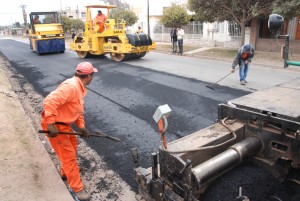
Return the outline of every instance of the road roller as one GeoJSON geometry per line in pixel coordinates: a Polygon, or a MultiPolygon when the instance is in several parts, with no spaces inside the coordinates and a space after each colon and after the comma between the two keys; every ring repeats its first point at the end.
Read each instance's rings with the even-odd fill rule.
{"type": "Polygon", "coordinates": [[[110,10],[117,7],[113,5],[90,5],[86,7],[86,13],[85,28],[84,32],[79,33],[74,37],[74,41],[70,43],[70,49],[76,52],[80,58],[85,58],[92,55],[100,55],[98,56],[109,54],[113,60],[117,62],[121,62],[127,60],[135,59],[139,59],[143,57],[150,51],[156,49],[156,44],[151,38],[148,34],[142,33],[126,33],[126,23],[124,19],[110,19],[110,10]],[[106,19],[103,23],[103,27],[100,29],[98,25],[93,21],[95,21],[92,16],[92,11],[100,9],[106,9],[106,19]]]}

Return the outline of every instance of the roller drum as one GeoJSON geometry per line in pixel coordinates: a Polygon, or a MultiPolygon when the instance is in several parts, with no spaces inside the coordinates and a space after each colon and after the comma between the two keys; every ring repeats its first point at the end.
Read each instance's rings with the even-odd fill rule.
{"type": "Polygon", "coordinates": [[[232,146],[227,150],[212,158],[197,166],[192,169],[192,171],[196,178],[198,183],[199,187],[205,184],[218,177],[232,168],[237,165],[245,158],[251,155],[256,153],[260,150],[262,146],[262,142],[259,138],[255,136],[251,136],[239,142],[232,146]]]}

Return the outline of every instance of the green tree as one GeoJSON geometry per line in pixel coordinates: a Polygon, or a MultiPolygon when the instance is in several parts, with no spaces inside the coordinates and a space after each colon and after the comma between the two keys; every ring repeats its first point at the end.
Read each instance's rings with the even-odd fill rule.
{"type": "Polygon", "coordinates": [[[187,12],[187,9],[182,5],[177,5],[174,3],[172,3],[171,6],[165,9],[164,9],[162,17],[161,22],[165,27],[178,27],[182,25],[187,25],[189,21],[190,18],[187,12]]]}
{"type": "Polygon", "coordinates": [[[72,26],[71,22],[71,18],[70,20],[69,18],[65,16],[61,16],[61,20],[63,29],[65,33],[70,30],[71,30],[72,26]]]}
{"type": "Polygon", "coordinates": [[[83,31],[84,27],[84,22],[82,20],[78,19],[71,19],[71,25],[72,29],[77,30],[82,29],[83,31]]]}
{"type": "Polygon", "coordinates": [[[135,13],[129,10],[127,10],[120,8],[116,8],[111,11],[110,16],[109,18],[116,19],[114,20],[120,19],[124,19],[126,21],[126,25],[129,26],[133,25],[134,24],[138,21],[138,18],[135,13]]]}
{"type": "Polygon", "coordinates": [[[71,19],[65,16],[61,16],[62,26],[65,33],[69,32],[72,29],[78,30],[79,29],[84,29],[84,22],[82,20],[78,19],[71,19]]]}
{"type": "Polygon", "coordinates": [[[300,16],[300,0],[291,0],[282,2],[279,0],[278,0],[274,2],[273,7],[273,13],[279,14],[283,16],[287,19],[290,19],[296,16],[300,16]]]}
{"type": "Polygon", "coordinates": [[[250,22],[253,18],[258,17],[266,17],[274,11],[282,11],[277,14],[284,14],[290,17],[296,15],[297,11],[299,12],[300,7],[299,0],[242,0],[188,0],[188,9],[195,12],[195,18],[200,21],[204,22],[225,21],[223,20],[233,21],[237,22],[241,28],[241,45],[243,45],[245,40],[245,28],[246,24],[250,22]]]}

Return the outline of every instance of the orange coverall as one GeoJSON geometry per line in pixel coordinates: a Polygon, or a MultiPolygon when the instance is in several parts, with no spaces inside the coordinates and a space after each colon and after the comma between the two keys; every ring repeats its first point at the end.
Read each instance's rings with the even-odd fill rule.
{"type": "MultiPolygon", "coordinates": [[[[73,132],[71,126],[74,122],[78,128],[84,128],[84,119],[83,115],[84,111],[84,96],[86,95],[87,91],[79,78],[74,76],[60,84],[57,89],[49,94],[45,99],[43,103],[44,105],[44,109],[41,115],[42,119],[41,125],[43,130],[47,130],[47,124],[55,124],[59,131],[69,132],[73,132]]],[[[78,144],[76,136],[72,135],[58,134],[58,136],[53,138],[50,137],[48,138],[52,146],[60,160],[62,167],[62,172],[66,175],[68,183],[74,192],[80,192],[83,188],[83,184],[81,180],[78,165],[77,163],[76,150],[78,144]]]]}
{"type": "Polygon", "coordinates": [[[104,30],[104,24],[106,20],[106,16],[103,14],[97,14],[94,20],[95,25],[98,25],[99,27],[100,28],[97,30],[95,31],[99,32],[103,32],[104,30]]]}

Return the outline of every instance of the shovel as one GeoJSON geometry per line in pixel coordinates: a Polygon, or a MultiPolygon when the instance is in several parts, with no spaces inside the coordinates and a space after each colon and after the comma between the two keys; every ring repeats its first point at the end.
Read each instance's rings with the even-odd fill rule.
{"type": "MultiPolygon", "coordinates": [[[[97,131],[96,130],[95,134],[90,134],[90,136],[96,137],[100,137],[109,139],[116,142],[120,142],[121,140],[119,138],[107,135],[101,132],[97,131]]],[[[57,134],[61,134],[76,135],[83,136],[82,133],[72,132],[63,132],[61,131],[57,134]]],[[[49,133],[49,131],[47,130],[39,130],[38,133],[49,133]]]]}

